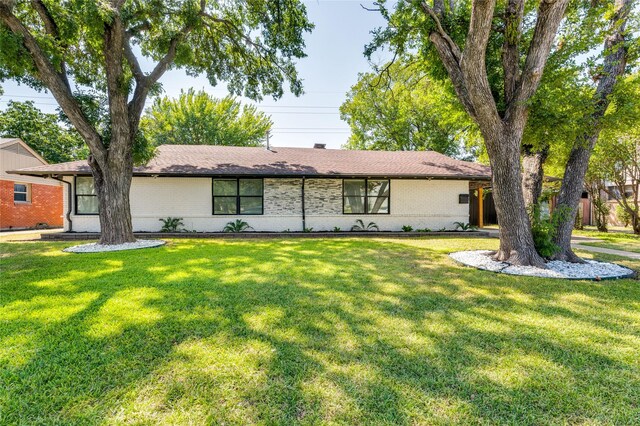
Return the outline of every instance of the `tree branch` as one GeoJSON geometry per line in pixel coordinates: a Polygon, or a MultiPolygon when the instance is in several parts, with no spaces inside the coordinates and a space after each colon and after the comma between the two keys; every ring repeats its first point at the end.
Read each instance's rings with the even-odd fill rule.
{"type": "Polygon", "coordinates": [[[86,118],[84,113],[75,99],[65,79],[57,71],[33,36],[13,13],[7,3],[0,1],[0,21],[6,25],[14,34],[22,38],[24,46],[30,54],[36,68],[39,78],[51,92],[58,103],[71,122],[82,136],[89,147],[95,159],[99,162],[104,161],[106,150],[101,141],[99,134],[86,118]]]}
{"type": "Polygon", "coordinates": [[[438,14],[424,1],[420,3],[420,4],[424,12],[428,14],[432,19],[436,25],[437,30],[440,35],[446,42],[448,44],[452,54],[457,62],[460,62],[461,53],[460,49],[457,44],[453,41],[447,33],[442,26],[438,14]]]}
{"type": "Polygon", "coordinates": [[[481,119],[478,123],[484,123],[495,129],[501,120],[498,113],[496,104],[491,91],[486,70],[486,50],[492,26],[492,21],[496,0],[473,0],[472,13],[464,49],[460,61],[460,68],[464,77],[469,97],[477,115],[481,119]]]}
{"type": "Polygon", "coordinates": [[[517,86],[520,73],[520,57],[519,44],[522,31],[522,24],[524,9],[524,0],[509,0],[505,12],[505,22],[504,41],[502,49],[502,62],[505,82],[504,89],[505,103],[508,104],[512,101],[517,86]]]}
{"type": "Polygon", "coordinates": [[[526,112],[526,103],[532,95],[536,92],[558,28],[562,19],[569,0],[543,0],[540,4],[534,34],[527,55],[522,73],[509,104],[505,113],[505,119],[511,119],[526,112]]]}
{"type": "Polygon", "coordinates": [[[438,32],[434,32],[429,36],[430,40],[434,45],[445,67],[452,82],[457,95],[469,115],[476,121],[477,116],[475,108],[467,90],[464,77],[458,61],[455,55],[451,50],[450,45],[442,35],[438,32]]]}
{"type": "MultiPolygon", "coordinates": [[[[59,28],[50,12],[44,3],[40,0],[31,0],[32,5],[40,17],[45,27],[45,31],[52,37],[58,41],[60,41],[59,28]]],[[[60,62],[60,72],[58,73],[65,83],[68,88],[70,87],[66,71],[66,66],[64,62],[60,62]]],[[[67,48],[66,45],[62,45],[63,50],[67,48]]]]}

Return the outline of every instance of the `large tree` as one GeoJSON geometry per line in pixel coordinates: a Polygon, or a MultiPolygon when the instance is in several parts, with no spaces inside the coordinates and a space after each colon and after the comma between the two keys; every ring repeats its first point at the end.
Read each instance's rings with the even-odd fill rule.
{"type": "Polygon", "coordinates": [[[91,153],[89,160],[100,205],[101,244],[116,244],[133,241],[129,194],[134,160],[133,148],[139,137],[139,122],[148,96],[158,89],[158,81],[170,67],[183,68],[191,75],[205,73],[212,85],[225,79],[231,92],[256,99],[267,93],[277,98],[283,94],[283,84],[288,81],[292,93],[301,94],[301,85],[293,61],[304,56],[304,33],[311,30],[304,5],[298,0],[215,1],[211,0],[107,0],[99,2],[68,0],[0,0],[0,79],[13,79],[33,87],[49,90],[87,145],[91,153]],[[104,96],[107,100],[108,120],[106,125],[96,126],[76,94],[104,96]]]}
{"type": "Polygon", "coordinates": [[[9,101],[6,109],[0,112],[0,137],[19,137],[28,145],[42,156],[48,163],[55,163],[86,159],[88,154],[85,144],[76,130],[65,125],[56,114],[44,113],[36,107],[32,101],[23,102],[9,101]]]}
{"type": "Polygon", "coordinates": [[[372,49],[388,43],[398,52],[416,49],[429,59],[437,58],[442,65],[443,73],[451,82],[460,101],[471,118],[476,122],[484,140],[493,172],[493,194],[500,226],[500,247],[494,257],[499,260],[521,265],[534,265],[544,267],[544,261],[536,251],[522,191],[520,156],[523,135],[529,112],[529,102],[537,90],[558,29],[568,4],[568,0],[541,1],[538,6],[525,8],[525,0],[508,0],[497,7],[497,0],[474,0],[470,6],[437,0],[432,3],[400,0],[392,14],[382,6],[382,13],[388,20],[388,27],[376,32],[372,49]]]}
{"type": "Polygon", "coordinates": [[[596,76],[597,86],[592,98],[592,109],[585,117],[585,125],[583,130],[576,138],[568,158],[557,202],[556,210],[561,215],[559,220],[554,243],[560,248],[554,257],[557,259],[578,262],[582,261],[573,252],[571,246],[571,238],[574,220],[582,192],[591,154],[598,140],[603,124],[603,119],[611,101],[611,96],[619,79],[624,73],[627,66],[628,56],[627,34],[626,30],[627,22],[635,0],[615,0],[615,7],[610,20],[610,30],[605,40],[604,47],[605,56],[604,61],[596,76]]]}
{"type": "Polygon", "coordinates": [[[348,122],[352,132],[345,147],[351,149],[384,150],[433,150],[448,155],[461,157],[468,154],[468,149],[473,149],[478,138],[477,128],[468,116],[451,90],[446,87],[446,83],[431,78],[413,57],[407,57],[400,61],[390,63],[377,70],[360,74],[357,83],[352,87],[340,109],[342,119],[348,122]]]}
{"type": "Polygon", "coordinates": [[[141,124],[145,136],[152,145],[173,144],[242,146],[259,146],[263,144],[272,126],[270,117],[252,105],[243,105],[237,100],[231,97],[227,97],[220,99],[215,98],[203,91],[197,92],[191,89],[174,99],[166,97],[156,99],[151,107],[143,117],[141,124]]]}

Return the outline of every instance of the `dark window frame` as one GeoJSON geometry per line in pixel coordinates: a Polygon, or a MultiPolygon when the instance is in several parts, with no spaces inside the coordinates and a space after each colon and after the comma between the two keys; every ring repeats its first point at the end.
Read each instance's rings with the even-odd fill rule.
{"type": "Polygon", "coordinates": [[[211,179],[212,209],[212,216],[260,216],[264,215],[264,178],[237,177],[239,178],[228,177],[230,178],[222,177],[211,179]],[[262,193],[261,195],[240,195],[240,180],[257,180],[261,181],[262,193]],[[236,181],[236,195],[220,195],[216,196],[214,193],[215,180],[236,181]],[[215,213],[215,198],[235,198],[236,200],[235,207],[236,205],[236,213],[215,213]],[[241,198],[261,198],[261,213],[241,213],[240,206],[240,202],[241,198]]]}
{"type": "Polygon", "coordinates": [[[391,179],[385,178],[342,178],[342,215],[387,215],[391,214],[391,179]],[[345,193],[345,181],[351,181],[355,180],[365,180],[364,203],[365,213],[359,213],[345,212],[345,200],[348,196],[345,193]],[[388,207],[386,212],[382,212],[372,213],[368,212],[369,206],[369,198],[377,198],[380,196],[369,196],[368,186],[369,180],[374,181],[388,181],[388,191],[389,195],[384,197],[387,199],[387,205],[388,207]]]}
{"type": "Polygon", "coordinates": [[[13,197],[14,204],[15,203],[24,204],[28,204],[31,203],[31,184],[27,183],[14,182],[13,197]],[[16,200],[15,198],[16,194],[25,194],[25,200],[16,200]],[[25,187],[25,191],[16,191],[16,185],[21,185],[25,187]]]}
{"type": "MultiPolygon", "coordinates": [[[[74,190],[73,188],[74,196],[74,209],[75,215],[82,216],[99,216],[99,202],[98,205],[98,212],[94,213],[83,213],[78,211],[78,196],[87,197],[92,196],[97,198],[97,194],[78,194],[77,189],[77,177],[90,177],[93,181],[93,176],[74,176],[74,190]]],[[[95,181],[94,183],[94,190],[95,188],[95,181]]]]}

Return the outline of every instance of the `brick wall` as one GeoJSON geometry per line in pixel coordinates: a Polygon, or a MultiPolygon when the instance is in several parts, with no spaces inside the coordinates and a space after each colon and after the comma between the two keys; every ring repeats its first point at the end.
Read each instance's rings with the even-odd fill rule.
{"type": "Polygon", "coordinates": [[[30,228],[34,227],[39,223],[46,223],[51,227],[61,227],[63,224],[63,188],[59,186],[35,184],[31,184],[31,201],[27,203],[20,203],[14,202],[14,181],[0,180],[0,229],[21,228],[30,228]]]}

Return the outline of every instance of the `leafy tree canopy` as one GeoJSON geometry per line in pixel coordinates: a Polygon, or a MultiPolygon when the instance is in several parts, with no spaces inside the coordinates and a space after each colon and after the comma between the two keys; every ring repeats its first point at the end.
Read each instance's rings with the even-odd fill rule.
{"type": "MultiPolygon", "coordinates": [[[[564,76],[573,73],[580,77],[581,82],[588,82],[588,77],[597,72],[597,60],[602,54],[600,47],[606,35],[608,18],[613,11],[613,2],[571,2],[559,29],[554,46],[548,59],[544,71],[547,85],[553,85],[563,81],[562,76],[552,74],[558,73],[564,76]]],[[[374,30],[372,42],[365,48],[365,55],[370,58],[377,51],[387,48],[394,52],[396,59],[408,54],[415,55],[422,65],[423,70],[429,73],[430,77],[440,80],[448,79],[447,73],[429,36],[436,28],[436,24],[422,9],[419,2],[404,0],[393,2],[382,0],[379,4],[379,11],[387,21],[387,26],[374,30]]],[[[489,36],[486,55],[486,64],[488,81],[499,111],[502,115],[506,104],[504,83],[505,79],[502,54],[505,38],[518,36],[516,28],[506,28],[503,18],[506,14],[507,1],[498,1],[494,11],[494,27],[489,36]]],[[[464,46],[470,22],[472,3],[467,1],[436,2],[447,11],[439,17],[441,24],[456,45],[464,46]]],[[[524,2],[524,18],[522,22],[522,32],[518,45],[520,58],[525,58],[535,30],[535,13],[540,1],[528,0],[524,2]]],[[[636,45],[634,55],[638,55],[636,45]]]]}
{"type": "Polygon", "coordinates": [[[346,145],[349,149],[394,150],[433,150],[449,155],[461,157],[473,156],[472,152],[478,150],[479,134],[475,125],[468,116],[451,90],[444,82],[435,80],[426,75],[409,57],[401,61],[389,63],[381,73],[371,72],[360,74],[358,82],[352,87],[340,109],[342,119],[349,123],[352,133],[346,145]]]}
{"type": "Polygon", "coordinates": [[[182,92],[178,98],[174,99],[166,97],[156,99],[153,105],[142,119],[141,127],[145,136],[153,145],[172,144],[205,145],[250,146],[261,146],[272,126],[271,118],[252,105],[243,105],[232,97],[217,99],[203,91],[197,92],[191,89],[186,92],[182,92]]]}
{"type": "Polygon", "coordinates": [[[15,137],[20,138],[45,159],[48,163],[55,163],[78,160],[87,158],[88,151],[80,135],[72,128],[63,124],[57,115],[44,113],[34,106],[32,101],[23,102],[9,101],[7,108],[0,112],[0,137],[15,137]]]}

